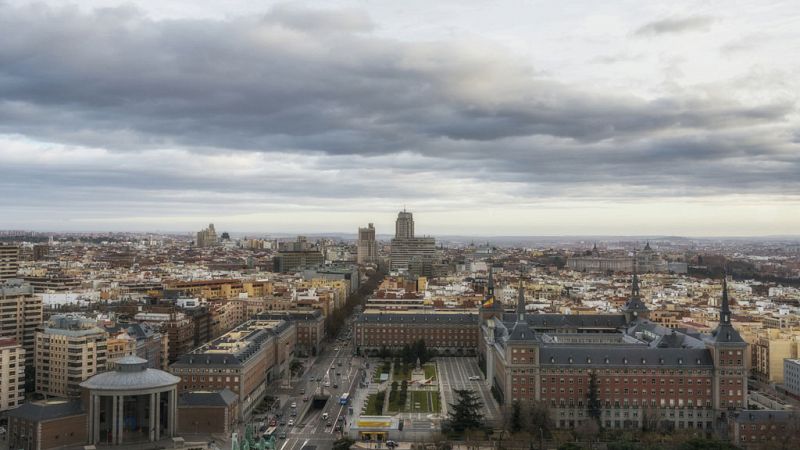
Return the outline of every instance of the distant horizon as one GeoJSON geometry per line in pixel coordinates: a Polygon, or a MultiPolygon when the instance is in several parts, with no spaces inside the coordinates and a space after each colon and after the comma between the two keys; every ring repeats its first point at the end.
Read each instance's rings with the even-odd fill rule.
{"type": "MultiPolygon", "coordinates": [[[[581,239],[621,240],[630,239],[634,240],[701,239],[757,239],[772,240],[781,239],[800,240],[800,234],[790,235],[690,235],[660,234],[516,234],[491,235],[445,233],[441,234],[417,234],[417,236],[428,236],[436,238],[487,239],[515,239],[519,238],[536,239],[581,239]]],[[[71,230],[29,229],[0,229],[0,234],[17,231],[25,233],[56,234],[149,234],[182,235],[190,237],[199,231],[161,230],[71,230]]],[[[306,231],[242,231],[222,229],[215,224],[218,236],[225,232],[236,238],[252,236],[262,236],[280,238],[290,238],[298,236],[309,236],[318,237],[335,236],[339,237],[346,236],[356,238],[358,232],[335,231],[322,231],[318,232],[306,231]]],[[[376,233],[376,240],[388,240],[394,237],[394,233],[376,233]]]]}

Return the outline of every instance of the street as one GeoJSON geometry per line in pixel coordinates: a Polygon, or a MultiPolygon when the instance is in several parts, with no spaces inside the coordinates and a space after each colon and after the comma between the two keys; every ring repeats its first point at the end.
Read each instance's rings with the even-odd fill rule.
{"type": "Polygon", "coordinates": [[[333,442],[341,436],[341,432],[336,431],[337,424],[341,424],[343,432],[349,424],[348,405],[340,405],[340,397],[347,392],[352,398],[357,387],[358,381],[357,376],[362,365],[361,358],[353,356],[353,348],[349,339],[331,341],[317,357],[314,363],[300,378],[295,380],[288,397],[279,410],[282,415],[281,421],[287,424],[279,427],[275,434],[279,438],[277,447],[281,450],[298,450],[307,445],[312,445],[320,449],[330,449],[333,442]],[[328,396],[327,400],[319,410],[313,406],[315,396],[328,396]],[[292,403],[296,404],[297,417],[291,417],[292,403]],[[295,420],[293,427],[288,425],[290,418],[295,420]],[[327,414],[327,419],[323,419],[323,414],[327,414]]]}

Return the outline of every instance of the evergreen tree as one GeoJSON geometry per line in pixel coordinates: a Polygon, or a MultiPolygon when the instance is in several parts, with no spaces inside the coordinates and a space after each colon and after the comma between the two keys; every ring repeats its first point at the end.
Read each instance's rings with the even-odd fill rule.
{"type": "Polygon", "coordinates": [[[343,437],[337,440],[333,444],[333,450],[347,450],[351,448],[351,446],[355,444],[355,440],[347,436],[343,436],[343,437]]]}
{"type": "Polygon", "coordinates": [[[599,399],[599,390],[596,372],[591,372],[589,379],[589,385],[587,395],[588,416],[596,421],[601,426],[601,403],[599,399]]]}
{"type": "Polygon", "coordinates": [[[510,421],[510,430],[512,433],[516,433],[520,431],[523,427],[521,405],[517,400],[512,403],[512,411],[510,421]]]}
{"type": "Polygon", "coordinates": [[[448,424],[450,429],[457,434],[461,434],[465,431],[471,429],[480,429],[483,425],[483,416],[482,412],[483,405],[475,391],[467,389],[456,389],[452,391],[456,396],[456,402],[449,405],[448,424]]]}

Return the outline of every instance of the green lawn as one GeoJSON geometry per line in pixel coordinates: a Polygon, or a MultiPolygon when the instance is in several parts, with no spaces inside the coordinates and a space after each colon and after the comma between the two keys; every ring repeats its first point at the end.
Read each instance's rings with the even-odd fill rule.
{"type": "Polygon", "coordinates": [[[395,363],[393,373],[393,380],[400,382],[404,381],[402,380],[410,381],[411,377],[411,372],[412,368],[408,365],[404,365],[401,363],[395,363]]]}
{"type": "Polygon", "coordinates": [[[389,374],[391,369],[391,363],[389,362],[383,362],[381,366],[381,367],[376,370],[373,378],[373,382],[380,382],[380,378],[382,373],[389,374]]]}
{"type": "Polygon", "coordinates": [[[364,414],[367,415],[383,415],[383,406],[385,391],[382,391],[375,394],[368,395],[366,407],[364,414]]]}
{"type": "Polygon", "coordinates": [[[423,369],[425,374],[426,379],[438,380],[437,379],[437,373],[435,364],[431,363],[430,363],[423,365],[423,369]]]}
{"type": "Polygon", "coordinates": [[[411,398],[411,409],[407,412],[420,412],[422,413],[437,412],[437,413],[441,411],[440,397],[438,392],[424,391],[409,391],[411,398]]]}

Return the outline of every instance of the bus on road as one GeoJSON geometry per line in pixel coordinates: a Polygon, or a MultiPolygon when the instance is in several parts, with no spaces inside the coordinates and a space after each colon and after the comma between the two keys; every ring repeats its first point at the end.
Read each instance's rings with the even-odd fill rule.
{"type": "Polygon", "coordinates": [[[345,393],[341,395],[340,400],[340,405],[347,405],[349,401],[349,393],[345,393]]]}

